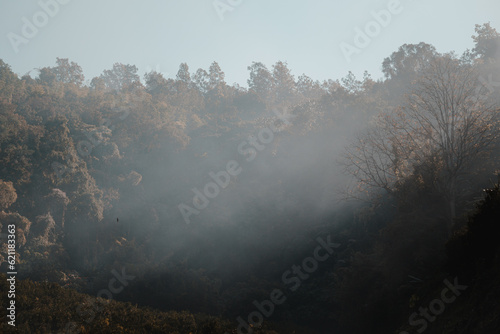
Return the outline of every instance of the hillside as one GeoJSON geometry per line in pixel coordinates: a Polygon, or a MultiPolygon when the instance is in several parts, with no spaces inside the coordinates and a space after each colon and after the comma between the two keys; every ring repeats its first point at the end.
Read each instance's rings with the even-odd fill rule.
{"type": "MultiPolygon", "coordinates": [[[[475,26],[474,48],[461,54],[441,53],[428,43],[402,45],[382,62],[384,79],[374,80],[366,71],[362,79],[349,72],[343,79],[315,81],[305,75],[295,77],[286,62],[278,61],[269,68],[257,61],[249,65],[249,88],[228,84],[218,62],[194,72],[183,62],[174,79],[152,70],[141,78],[135,65],[118,63],[86,82],[82,67],[66,58],[56,58],[55,66],[39,68],[36,75],[18,75],[0,59],[0,272],[16,272],[16,296],[9,297],[10,286],[5,275],[0,277],[3,317],[10,302],[16,301],[16,330],[20,333],[64,332],[68,323],[74,333],[255,333],[338,334],[414,332],[441,333],[498,333],[500,201],[500,52],[500,34],[488,23],[475,26]]],[[[1,331],[13,330],[6,321],[1,323],[1,331]]]]}

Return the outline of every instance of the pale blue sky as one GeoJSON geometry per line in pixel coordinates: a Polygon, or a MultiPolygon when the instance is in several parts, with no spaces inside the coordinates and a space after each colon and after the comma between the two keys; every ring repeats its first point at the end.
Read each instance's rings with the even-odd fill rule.
{"type": "MultiPolygon", "coordinates": [[[[353,44],[356,26],[362,29],[373,19],[370,12],[385,9],[392,0],[359,0],[350,2],[335,0],[277,0],[219,0],[220,3],[241,3],[225,13],[222,22],[213,6],[214,0],[144,0],[140,1],[122,0],[71,0],[60,6],[59,11],[43,25],[43,16],[38,16],[42,23],[36,35],[18,46],[19,52],[15,53],[7,34],[12,33],[22,36],[23,16],[31,22],[41,9],[39,2],[30,0],[0,0],[0,58],[9,64],[16,73],[23,74],[36,67],[54,66],[56,57],[67,58],[81,65],[88,80],[108,69],[116,62],[134,64],[139,67],[141,76],[148,70],[156,69],[172,77],[176,75],[180,62],[187,62],[193,74],[199,67],[207,69],[212,61],[217,61],[226,74],[226,81],[230,84],[235,82],[245,86],[248,75],[247,67],[254,61],[261,61],[270,68],[277,60],[286,61],[295,76],[305,73],[314,79],[340,79],[350,70],[360,77],[365,69],[375,78],[381,77],[381,62],[403,43],[417,43],[422,41],[432,44],[441,52],[454,50],[459,53],[473,46],[471,36],[474,32],[474,24],[489,22],[500,32],[500,0],[457,1],[401,0],[401,13],[392,16],[390,23],[374,36],[370,44],[352,57],[349,63],[342,53],[339,45],[343,42],[353,44]]],[[[41,0],[46,3],[56,0],[41,0]]]]}

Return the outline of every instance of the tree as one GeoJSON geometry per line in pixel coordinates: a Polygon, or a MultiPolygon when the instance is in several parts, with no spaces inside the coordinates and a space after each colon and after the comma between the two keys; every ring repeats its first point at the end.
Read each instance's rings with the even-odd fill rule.
{"type": "Polygon", "coordinates": [[[0,210],[4,210],[10,207],[17,199],[17,194],[12,182],[6,182],[0,179],[0,210]]]}
{"type": "Polygon", "coordinates": [[[224,85],[225,83],[224,78],[225,80],[225,74],[221,69],[218,63],[214,61],[211,65],[209,69],[209,82],[210,86],[212,89],[219,85],[224,85]]]}
{"type": "Polygon", "coordinates": [[[385,58],[382,65],[382,70],[386,78],[391,79],[398,77],[404,77],[407,79],[419,74],[432,59],[439,55],[436,50],[435,47],[429,44],[422,42],[418,44],[405,44],[399,47],[398,51],[392,53],[390,57],[385,58]]]}
{"type": "Polygon", "coordinates": [[[103,78],[99,77],[95,77],[91,80],[90,84],[90,88],[95,91],[103,91],[106,87],[106,85],[103,78]]]}
{"type": "Polygon", "coordinates": [[[209,78],[208,74],[206,70],[199,68],[196,72],[193,79],[196,86],[200,92],[204,94],[208,92],[209,88],[209,78]]]}
{"type": "Polygon", "coordinates": [[[498,115],[494,106],[488,105],[480,96],[485,87],[481,85],[475,67],[463,64],[451,55],[431,61],[416,83],[404,106],[394,112],[380,116],[373,128],[362,135],[346,149],[345,164],[347,172],[354,176],[357,182],[358,190],[368,191],[375,188],[384,189],[393,194],[401,181],[414,173],[416,168],[431,170],[436,176],[434,187],[442,196],[448,206],[448,227],[450,231],[456,216],[457,201],[466,189],[466,178],[473,172],[474,164],[477,160],[487,155],[493,144],[498,138],[498,115]]]}
{"type": "MultiPolygon", "coordinates": [[[[0,103],[0,167],[0,179],[5,179],[12,180],[17,185],[29,183],[34,171],[34,153],[38,151],[38,146],[40,142],[40,138],[43,137],[43,126],[37,125],[30,125],[28,121],[19,112],[15,105],[8,103],[0,103]]],[[[37,116],[42,114],[38,112],[37,116]]]]}
{"type": "Polygon", "coordinates": [[[49,67],[44,67],[39,70],[38,81],[43,84],[45,84],[51,86],[56,82],[57,78],[55,73],[53,69],[49,67]]]}
{"type": "Polygon", "coordinates": [[[495,28],[491,27],[490,23],[486,23],[482,25],[475,24],[475,29],[476,35],[473,35],[472,38],[475,43],[475,48],[471,51],[474,56],[484,60],[493,59],[500,59],[500,33],[497,32],[495,28]]]}
{"type": "Polygon", "coordinates": [[[109,88],[115,90],[121,90],[122,88],[135,82],[139,82],[140,80],[138,73],[137,75],[138,68],[134,65],[126,65],[119,63],[114,63],[112,70],[105,70],[100,77],[104,80],[105,85],[109,88]]]}
{"type": "Polygon", "coordinates": [[[208,82],[210,94],[214,97],[222,97],[224,94],[226,84],[225,80],[225,73],[221,69],[217,62],[213,62],[209,68],[208,77],[208,82]]]}
{"type": "Polygon", "coordinates": [[[67,83],[72,83],[78,86],[82,84],[85,78],[84,77],[82,68],[77,64],[73,62],[69,62],[68,58],[56,58],[56,62],[57,66],[52,69],[55,75],[58,82],[67,83]]]}
{"type": "Polygon", "coordinates": [[[181,63],[176,77],[177,79],[174,84],[173,88],[174,88],[175,95],[183,97],[184,102],[188,102],[192,96],[195,90],[196,90],[192,81],[191,76],[189,72],[189,66],[185,63],[181,63]]]}
{"type": "Polygon", "coordinates": [[[247,81],[249,88],[262,97],[265,98],[270,94],[273,88],[274,84],[273,77],[272,75],[264,64],[260,62],[253,62],[252,65],[247,68],[250,72],[250,77],[247,81]]]}
{"type": "Polygon", "coordinates": [[[79,86],[83,83],[84,79],[83,71],[81,67],[77,64],[73,62],[69,62],[68,58],[56,58],[56,67],[46,67],[39,69],[39,73],[38,80],[43,83],[47,84],[51,86],[56,82],[67,84],[73,84],[79,86]]]}
{"type": "Polygon", "coordinates": [[[167,87],[167,81],[163,76],[162,74],[155,71],[151,71],[151,72],[145,74],[144,78],[145,80],[146,86],[146,90],[153,95],[156,95],[162,93],[166,93],[167,87]]]}
{"type": "Polygon", "coordinates": [[[297,90],[300,95],[305,98],[310,99],[319,99],[324,92],[321,88],[320,84],[316,81],[314,81],[309,77],[304,74],[300,76],[299,77],[297,81],[297,90]]]}
{"type": "Polygon", "coordinates": [[[275,102],[280,105],[289,105],[294,103],[297,96],[297,92],[296,85],[294,78],[287,66],[287,64],[279,61],[273,66],[273,70],[274,92],[275,102]]]}
{"type": "Polygon", "coordinates": [[[11,102],[14,92],[20,91],[20,81],[16,74],[12,72],[11,67],[0,59],[0,102],[3,98],[9,102],[11,102]]]}
{"type": "Polygon", "coordinates": [[[419,81],[415,92],[410,96],[408,105],[404,109],[411,121],[407,126],[410,133],[416,134],[415,139],[411,138],[416,149],[424,143],[429,143],[438,156],[441,164],[441,176],[438,180],[437,184],[449,205],[451,223],[456,215],[456,201],[461,191],[461,184],[464,176],[471,173],[471,166],[489,150],[491,146],[498,137],[498,118],[494,106],[489,106],[481,98],[482,93],[486,88],[480,83],[478,73],[473,67],[460,64],[457,60],[450,57],[445,57],[430,64],[429,69],[419,81]]]}
{"type": "Polygon", "coordinates": [[[361,92],[363,89],[363,84],[364,83],[359,80],[357,80],[356,76],[350,71],[349,71],[347,76],[346,77],[341,79],[342,85],[345,90],[349,93],[353,94],[357,94],[361,92]]]}
{"type": "Polygon", "coordinates": [[[346,147],[344,158],[345,171],[355,178],[356,184],[354,195],[359,194],[373,196],[375,191],[379,189],[385,190],[388,194],[393,194],[397,189],[399,182],[406,177],[408,168],[407,164],[410,159],[411,153],[403,150],[408,149],[404,145],[403,137],[399,131],[394,127],[390,115],[382,114],[377,117],[373,126],[359,135],[356,140],[346,147]],[[402,159],[405,155],[408,159],[402,159]]]}
{"type": "Polygon", "coordinates": [[[188,63],[181,63],[179,67],[179,69],[176,76],[177,80],[181,81],[188,85],[191,83],[191,77],[189,71],[189,66],[186,64],[188,63]]]}

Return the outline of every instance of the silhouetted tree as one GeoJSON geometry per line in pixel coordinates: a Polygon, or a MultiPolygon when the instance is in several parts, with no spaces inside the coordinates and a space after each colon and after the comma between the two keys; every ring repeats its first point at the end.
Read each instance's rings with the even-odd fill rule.
{"type": "Polygon", "coordinates": [[[449,55],[430,62],[422,75],[418,80],[412,93],[404,106],[397,111],[379,117],[375,127],[359,137],[355,143],[347,148],[346,169],[357,181],[358,190],[367,190],[375,188],[381,188],[391,192],[397,189],[398,181],[412,174],[415,166],[426,166],[430,169],[436,169],[437,179],[434,184],[448,204],[449,226],[450,230],[456,215],[457,200],[462,193],[466,176],[470,174],[475,161],[489,152],[492,144],[498,137],[498,117],[494,107],[486,105],[479,97],[482,88],[477,73],[473,67],[461,64],[458,60],[449,55]]]}

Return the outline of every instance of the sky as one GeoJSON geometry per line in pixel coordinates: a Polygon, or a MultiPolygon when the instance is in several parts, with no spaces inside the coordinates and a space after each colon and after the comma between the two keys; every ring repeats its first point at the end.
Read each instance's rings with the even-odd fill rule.
{"type": "Polygon", "coordinates": [[[285,61],[296,77],[305,74],[315,80],[340,79],[351,71],[360,78],[366,69],[374,79],[382,78],[381,65],[383,60],[405,43],[425,42],[434,45],[439,52],[455,51],[459,54],[473,46],[474,25],[488,22],[500,32],[500,0],[443,0],[438,2],[429,0],[359,0],[355,1],[323,0],[300,1],[296,0],[144,0],[140,1],[122,0],[0,0],[0,58],[11,66],[13,71],[21,75],[38,68],[55,65],[56,57],[68,58],[81,66],[88,82],[117,62],[136,65],[141,76],[154,69],[168,77],[175,77],[180,63],[187,62],[192,74],[199,68],[207,69],[213,61],[217,61],[226,75],[226,83],[247,86],[248,67],[255,61],[264,63],[269,69],[278,61],[285,61]]]}

